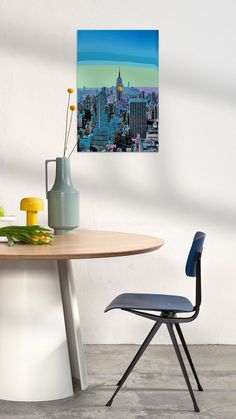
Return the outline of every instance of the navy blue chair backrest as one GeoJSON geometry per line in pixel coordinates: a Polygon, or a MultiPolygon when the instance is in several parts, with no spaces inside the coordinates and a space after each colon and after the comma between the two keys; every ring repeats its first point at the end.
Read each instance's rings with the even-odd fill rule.
{"type": "Polygon", "coordinates": [[[185,271],[186,275],[192,277],[196,277],[196,271],[197,259],[196,257],[198,253],[202,254],[203,245],[205,238],[205,233],[201,232],[196,232],[195,236],[194,237],[192,245],[187,259],[185,271]]]}

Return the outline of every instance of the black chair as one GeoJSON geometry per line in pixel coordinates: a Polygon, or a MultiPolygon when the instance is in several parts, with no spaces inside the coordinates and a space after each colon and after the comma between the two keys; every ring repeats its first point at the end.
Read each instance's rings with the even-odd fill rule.
{"type": "Polygon", "coordinates": [[[194,307],[188,299],[182,296],[154,294],[128,293],[122,294],[115,298],[106,308],[105,312],[114,309],[120,309],[154,321],[154,325],[122,377],[117,384],[117,388],[105,406],[111,406],[114,398],[119,391],[129,375],[155,335],[162,324],[166,324],[173,345],[181,368],[196,412],[200,411],[195,398],[178,344],[174,330],[175,326],[196,381],[199,391],[203,391],[196,372],[179,323],[185,323],[193,321],[198,315],[201,303],[201,256],[206,233],[201,232],[197,232],[194,237],[193,242],[187,260],[185,271],[187,276],[196,278],[196,298],[194,307]],[[182,317],[178,317],[180,313],[192,313],[191,316],[182,317]],[[160,312],[159,316],[148,312],[155,311],[160,312]]]}

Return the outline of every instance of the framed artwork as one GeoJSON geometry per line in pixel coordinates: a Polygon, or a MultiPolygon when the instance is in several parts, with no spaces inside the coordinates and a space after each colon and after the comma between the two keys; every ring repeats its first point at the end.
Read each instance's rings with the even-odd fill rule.
{"type": "Polygon", "coordinates": [[[158,60],[159,42],[159,30],[77,30],[77,120],[78,152],[159,152],[159,64],[158,60]]]}

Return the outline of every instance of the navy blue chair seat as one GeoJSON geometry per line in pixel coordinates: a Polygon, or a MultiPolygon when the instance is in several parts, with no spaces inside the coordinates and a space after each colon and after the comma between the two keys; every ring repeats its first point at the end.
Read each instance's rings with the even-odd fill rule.
{"type": "Polygon", "coordinates": [[[179,313],[190,312],[194,311],[192,303],[185,297],[173,295],[155,294],[131,293],[125,293],[118,296],[109,304],[105,310],[105,312],[114,309],[122,309],[127,310],[127,309],[152,311],[169,312],[179,313]]]}

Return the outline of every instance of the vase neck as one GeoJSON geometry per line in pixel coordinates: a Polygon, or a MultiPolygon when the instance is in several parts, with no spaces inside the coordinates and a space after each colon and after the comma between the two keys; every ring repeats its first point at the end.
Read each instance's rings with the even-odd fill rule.
{"type": "Polygon", "coordinates": [[[59,186],[62,184],[70,186],[72,186],[72,183],[70,169],[70,159],[67,157],[59,157],[61,158],[56,158],[56,176],[54,186],[59,186]]]}

